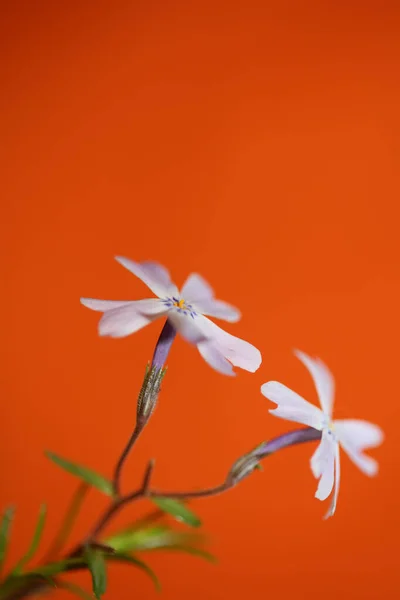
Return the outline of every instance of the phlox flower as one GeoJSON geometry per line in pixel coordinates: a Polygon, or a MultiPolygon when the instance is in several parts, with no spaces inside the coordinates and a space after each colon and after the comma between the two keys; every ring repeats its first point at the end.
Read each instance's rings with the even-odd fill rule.
{"type": "Polygon", "coordinates": [[[186,340],[195,345],[206,362],[216,370],[226,375],[235,375],[232,366],[236,366],[254,373],[261,364],[261,355],[259,350],[249,343],[226,332],[210,320],[207,316],[218,318],[229,322],[237,322],[241,316],[238,309],[214,297],[214,292],[208,283],[199,275],[195,273],[190,274],[180,291],[171,280],[168,270],[157,262],[135,262],[125,257],[115,257],[118,262],[144,282],[157,297],[133,301],[116,301],[81,298],[81,304],[93,310],[103,312],[99,325],[99,335],[116,338],[124,337],[134,333],[159,318],[166,317],[173,327],[186,340]]]}
{"type": "Polygon", "coordinates": [[[273,415],[288,420],[304,424],[321,432],[321,440],[311,459],[311,469],[313,474],[319,481],[315,496],[320,500],[325,500],[333,491],[331,503],[325,518],[332,516],[335,512],[340,482],[340,462],[339,449],[342,448],[356,466],[364,473],[369,476],[375,475],[378,470],[378,464],[373,458],[363,453],[365,449],[377,446],[383,441],[383,432],[378,426],[363,420],[353,419],[344,419],[332,420],[332,414],[334,395],[334,379],[330,371],[320,359],[314,359],[302,352],[295,351],[296,355],[309,371],[313,379],[320,402],[321,408],[315,406],[281,383],[274,381],[267,382],[261,388],[263,395],[273,402],[277,404],[277,408],[269,410],[273,415]]]}

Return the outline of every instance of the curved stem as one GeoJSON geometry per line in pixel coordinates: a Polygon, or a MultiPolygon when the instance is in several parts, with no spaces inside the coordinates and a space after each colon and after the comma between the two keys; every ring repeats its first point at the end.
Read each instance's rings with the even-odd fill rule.
{"type": "Polygon", "coordinates": [[[144,496],[143,489],[139,487],[139,489],[125,496],[118,498],[106,509],[94,527],[80,545],[76,549],[72,551],[68,557],[77,556],[83,546],[93,541],[99,535],[114,516],[126,505],[144,496]]]}
{"type": "Polygon", "coordinates": [[[139,422],[138,422],[121,455],[117,463],[114,473],[113,480],[114,489],[117,496],[120,492],[120,484],[122,472],[123,468],[128,456],[141,433],[143,429],[143,425],[139,422]]]}
{"type": "MultiPolygon", "coordinates": [[[[163,369],[173,342],[176,336],[176,330],[171,323],[167,319],[159,336],[155,349],[150,367],[150,370],[154,368],[159,370],[163,369]]],[[[122,470],[131,451],[148,421],[151,415],[152,409],[147,418],[138,418],[135,428],[126,445],[118,461],[114,471],[113,483],[116,496],[120,494],[122,470]]],[[[139,396],[143,393],[148,380],[145,376],[139,396]]]]}
{"type": "MultiPolygon", "coordinates": [[[[195,491],[163,491],[150,489],[150,481],[154,464],[151,460],[146,469],[140,488],[124,496],[115,498],[99,519],[92,530],[81,544],[70,553],[67,558],[78,558],[86,545],[91,543],[96,544],[100,547],[95,538],[101,533],[115,515],[125,506],[139,499],[147,497],[166,497],[186,499],[210,497],[224,492],[235,486],[238,482],[228,475],[227,479],[220,485],[195,491]]],[[[307,427],[286,433],[260,445],[251,454],[260,460],[286,447],[320,439],[321,435],[319,431],[307,427]]],[[[35,580],[25,582],[17,589],[7,591],[0,595],[1,600],[19,600],[47,588],[49,584],[45,582],[35,580]]],[[[85,563],[81,563],[66,569],[68,571],[87,567],[85,563]]]]}
{"type": "MultiPolygon", "coordinates": [[[[96,525],[83,543],[92,542],[105,528],[113,516],[121,510],[126,505],[145,497],[169,497],[179,499],[188,499],[210,497],[224,492],[235,486],[238,482],[228,476],[224,482],[216,486],[195,491],[170,491],[154,490],[150,489],[150,479],[154,463],[150,461],[145,473],[141,487],[129,494],[116,499],[103,514],[96,525]]],[[[260,445],[252,454],[260,460],[286,447],[320,439],[321,432],[309,427],[306,427],[286,433],[260,445]]]]}
{"type": "Polygon", "coordinates": [[[148,492],[147,497],[156,497],[163,498],[165,497],[179,499],[189,499],[205,497],[209,497],[217,495],[225,491],[234,486],[229,482],[225,482],[217,486],[200,490],[194,491],[166,491],[152,490],[148,492]]]}

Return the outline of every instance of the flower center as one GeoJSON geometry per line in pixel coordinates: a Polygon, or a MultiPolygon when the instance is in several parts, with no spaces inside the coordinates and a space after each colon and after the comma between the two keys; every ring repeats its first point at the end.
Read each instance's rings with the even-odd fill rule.
{"type": "Polygon", "coordinates": [[[185,301],[184,299],[178,299],[180,300],[174,299],[173,306],[177,307],[181,309],[182,309],[186,308],[185,301]]]}
{"type": "Polygon", "coordinates": [[[193,306],[185,301],[183,298],[175,297],[167,297],[161,300],[168,309],[173,309],[185,316],[189,316],[194,319],[197,315],[197,314],[193,306]]]}
{"type": "Polygon", "coordinates": [[[325,425],[325,429],[330,436],[333,436],[333,438],[336,438],[335,433],[335,429],[333,421],[329,420],[327,420],[325,425]]]}

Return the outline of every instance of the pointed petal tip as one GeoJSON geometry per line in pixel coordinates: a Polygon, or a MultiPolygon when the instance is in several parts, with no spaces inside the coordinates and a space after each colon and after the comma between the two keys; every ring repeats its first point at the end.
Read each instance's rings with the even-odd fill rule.
{"type": "Polygon", "coordinates": [[[131,260],[126,257],[119,255],[115,255],[114,258],[118,263],[129,270],[129,264],[136,264],[136,262],[131,260]]]}
{"type": "Polygon", "coordinates": [[[323,516],[323,520],[325,521],[331,518],[335,513],[335,511],[336,509],[332,510],[328,510],[326,514],[323,516]]]}
{"type": "Polygon", "coordinates": [[[370,447],[376,447],[382,444],[385,440],[385,434],[381,427],[377,425],[375,425],[376,429],[376,437],[377,435],[376,441],[376,445],[370,447]]]}
{"type": "Polygon", "coordinates": [[[98,310],[100,309],[96,306],[98,301],[97,301],[94,299],[85,297],[81,297],[80,300],[80,304],[92,310],[98,310]]]}
{"type": "Polygon", "coordinates": [[[299,360],[304,364],[308,361],[318,361],[321,360],[317,357],[312,356],[303,351],[299,349],[294,348],[292,351],[295,356],[299,360]]]}
{"type": "Polygon", "coordinates": [[[82,305],[88,307],[90,307],[91,301],[93,299],[86,297],[81,297],[79,300],[82,305]]]}
{"type": "Polygon", "coordinates": [[[242,317],[242,313],[237,309],[236,308],[236,312],[231,311],[233,312],[228,316],[230,317],[226,316],[224,318],[225,322],[236,323],[240,321],[242,317]]]}
{"type": "Polygon", "coordinates": [[[363,455],[368,457],[368,468],[365,468],[364,473],[366,475],[369,477],[374,477],[378,475],[379,471],[379,464],[377,460],[368,455],[363,455]]]}

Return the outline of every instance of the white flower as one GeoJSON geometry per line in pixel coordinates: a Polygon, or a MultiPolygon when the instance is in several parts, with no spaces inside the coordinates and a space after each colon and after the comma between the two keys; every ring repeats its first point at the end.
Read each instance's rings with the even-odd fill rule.
{"type": "Polygon", "coordinates": [[[100,336],[124,337],[133,333],[160,317],[167,317],[177,331],[188,341],[196,345],[200,353],[207,363],[219,372],[228,375],[235,375],[231,365],[233,365],[254,373],[261,364],[261,355],[258,349],[242,339],[230,335],[203,315],[208,315],[234,323],[240,319],[240,312],[232,306],[214,298],[213,290],[200,275],[193,273],[189,275],[180,292],[170,278],[168,270],[158,263],[149,261],[138,263],[123,257],[116,257],[117,261],[143,281],[158,298],[154,298],[135,301],[115,301],[81,298],[81,303],[88,308],[104,313],[99,323],[99,332],[100,336]]]}
{"type": "Polygon", "coordinates": [[[330,371],[320,359],[313,359],[301,351],[295,351],[296,355],[309,371],[314,381],[317,391],[322,410],[304,399],[299,395],[279,382],[273,381],[264,384],[261,388],[263,395],[277,404],[277,408],[269,410],[275,416],[307,425],[322,432],[321,441],[311,459],[311,470],[319,482],[315,497],[324,501],[334,489],[330,507],[325,518],[332,516],[335,512],[339,488],[340,474],[339,445],[343,449],[358,468],[367,475],[372,476],[378,472],[378,464],[374,459],[363,453],[364,449],[377,446],[383,441],[383,432],[379,427],[366,421],[353,419],[332,420],[332,413],[334,394],[334,380],[330,371]]]}

